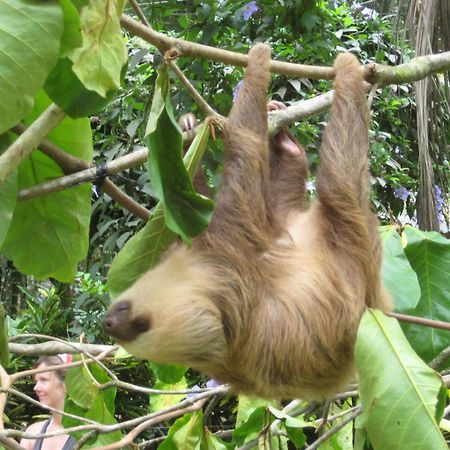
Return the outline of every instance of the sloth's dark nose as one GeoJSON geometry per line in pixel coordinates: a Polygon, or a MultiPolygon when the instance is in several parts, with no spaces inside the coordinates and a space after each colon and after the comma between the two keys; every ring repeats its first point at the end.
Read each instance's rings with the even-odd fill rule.
{"type": "Polygon", "coordinates": [[[126,301],[120,301],[113,304],[108,311],[103,321],[103,328],[105,332],[113,337],[120,338],[122,333],[121,332],[126,324],[129,322],[129,318],[131,310],[131,306],[130,302],[126,301]]]}
{"type": "Polygon", "coordinates": [[[140,315],[133,318],[132,315],[132,306],[130,301],[126,300],[122,300],[112,304],[103,321],[103,329],[107,334],[120,341],[130,341],[140,334],[146,332],[150,327],[150,320],[148,316],[140,315]]]}

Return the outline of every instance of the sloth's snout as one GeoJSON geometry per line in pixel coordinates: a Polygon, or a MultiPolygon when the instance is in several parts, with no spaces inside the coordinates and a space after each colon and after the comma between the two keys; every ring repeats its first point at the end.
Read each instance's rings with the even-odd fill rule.
{"type": "Polygon", "coordinates": [[[122,300],[112,304],[103,321],[103,328],[106,333],[119,341],[131,341],[140,334],[150,330],[150,318],[146,315],[132,316],[132,305],[130,301],[126,300],[122,300]]]}

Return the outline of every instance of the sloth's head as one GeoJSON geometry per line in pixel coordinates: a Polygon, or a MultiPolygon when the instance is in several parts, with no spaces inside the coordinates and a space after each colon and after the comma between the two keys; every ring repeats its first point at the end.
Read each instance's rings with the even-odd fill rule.
{"type": "Polygon", "coordinates": [[[211,284],[208,281],[208,268],[192,264],[192,259],[186,259],[187,251],[176,251],[156,267],[145,274],[117,298],[110,307],[103,322],[104,331],[113,337],[128,351],[137,357],[157,362],[201,366],[203,361],[208,364],[219,358],[223,358],[225,343],[221,313],[211,300],[210,291],[204,287],[211,284]]]}

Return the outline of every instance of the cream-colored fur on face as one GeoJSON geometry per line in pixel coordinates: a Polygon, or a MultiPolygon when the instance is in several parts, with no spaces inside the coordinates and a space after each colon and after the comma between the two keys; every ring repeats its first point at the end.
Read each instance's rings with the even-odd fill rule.
{"type": "Polygon", "coordinates": [[[369,177],[367,165],[369,117],[360,65],[352,54],[339,55],[335,63],[335,92],[330,121],[324,135],[320,151],[321,160],[317,175],[317,200],[307,209],[304,183],[308,170],[305,152],[298,143],[298,153],[291,144],[287,153],[274,142],[269,146],[265,97],[269,79],[270,48],[259,43],[250,51],[244,84],[230,114],[225,132],[226,157],[223,179],[212,221],[207,231],[194,240],[191,248],[180,245],[170,251],[159,265],[147,273],[116,300],[125,308],[112,308],[109,319],[109,333],[119,336],[125,348],[139,357],[161,362],[189,365],[231,385],[234,391],[270,398],[287,398],[324,399],[344,387],[354,374],[354,345],[359,322],[366,306],[388,311],[392,305],[380,282],[381,248],[376,219],[369,208],[369,177]],[[138,333],[132,326],[141,323],[138,333]]]}

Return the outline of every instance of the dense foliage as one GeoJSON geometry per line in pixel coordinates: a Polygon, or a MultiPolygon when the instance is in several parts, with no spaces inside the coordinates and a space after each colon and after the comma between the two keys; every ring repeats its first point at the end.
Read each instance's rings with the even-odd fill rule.
{"type": "MultiPolygon", "coordinates": [[[[9,38],[0,41],[0,98],[9,98],[8,105],[0,101],[0,152],[19,142],[16,123],[32,124],[54,102],[67,114],[46,138],[74,157],[97,165],[97,178],[92,185],[87,183],[18,202],[22,190],[82,169],[66,168],[47,152],[34,151],[2,179],[3,171],[14,158],[0,161],[0,295],[7,317],[2,319],[0,358],[9,374],[32,366],[32,358],[13,354],[7,363],[7,325],[10,338],[27,332],[77,341],[82,334],[85,343],[110,343],[98,324],[110,300],[159,258],[162,251],[179,235],[187,241],[202,229],[211,213],[210,204],[192,195],[188,210],[166,201],[156,186],[166,182],[168,190],[176,187],[170,170],[165,172],[164,159],[180,153],[181,136],[172,121],[185,111],[192,111],[203,121],[204,114],[172,70],[157,73],[165,62],[159,51],[128,31],[119,31],[123,1],[43,1],[7,0],[0,5],[0,29],[9,38]],[[152,220],[146,223],[102,192],[103,164],[140,149],[147,142],[154,151],[150,165],[129,168],[109,177],[121,190],[153,212],[152,220]],[[158,149],[159,133],[169,130],[173,139],[158,149]]],[[[331,66],[338,51],[353,51],[364,64],[375,62],[392,67],[412,59],[412,49],[401,38],[403,10],[386,11],[384,7],[336,1],[196,1],[142,3],[142,10],[155,31],[192,42],[243,53],[255,42],[264,41],[272,46],[274,59],[320,66],[331,66]]],[[[329,414],[347,414],[336,421],[342,425],[320,448],[412,448],[425,434],[428,440],[415,448],[436,449],[447,447],[439,429],[447,393],[435,371],[425,366],[448,347],[448,332],[413,324],[400,326],[393,320],[371,311],[363,318],[356,349],[360,383],[359,399],[354,392],[335,401],[329,414]],[[359,402],[363,405],[364,415],[351,422],[360,413],[359,402]]],[[[424,233],[415,228],[391,225],[397,222],[414,224],[419,175],[414,91],[410,83],[376,89],[373,93],[370,164],[374,208],[385,226],[381,229],[385,250],[383,278],[394,299],[396,312],[450,322],[449,241],[437,233],[424,233]]],[[[266,448],[302,448],[316,440],[323,408],[301,402],[290,404],[227,396],[211,399],[208,407],[184,414],[175,421],[157,422],[138,437],[137,442],[152,440],[149,446],[171,449],[251,447],[249,443],[266,448]]],[[[105,425],[135,419],[177,404],[187,396],[141,392],[126,384],[101,389],[93,380],[107,384],[117,376],[121,381],[161,390],[183,390],[215,386],[213,381],[189,369],[141,362],[119,353],[106,367],[96,364],[71,369],[67,380],[68,394],[65,410],[80,417],[93,419],[105,425]]],[[[244,70],[228,64],[187,56],[178,59],[177,65],[210,106],[226,117],[244,70]]],[[[332,82],[275,75],[268,95],[290,105],[328,91],[332,82]]],[[[208,139],[209,127],[204,128],[186,156],[186,163],[202,156],[209,183],[214,192],[220,183],[223,146],[220,139],[208,139]]],[[[307,151],[313,173],[307,187],[314,196],[314,172],[319,158],[317,150],[328,113],[321,113],[290,127],[307,151]]],[[[435,157],[436,197],[442,231],[448,231],[448,160],[435,157]]],[[[5,411],[6,429],[20,428],[43,411],[10,395],[5,411]]],[[[118,442],[126,430],[90,436],[85,448],[118,442]]],[[[14,387],[32,396],[30,379],[17,381],[14,387]]],[[[83,423],[78,420],[65,417],[66,428],[83,423]]],[[[183,409],[197,400],[189,393],[183,409]]],[[[22,342],[36,343],[36,338],[20,338],[22,342]]],[[[449,368],[445,359],[437,369],[449,368]]],[[[448,110],[442,119],[448,123],[448,110]]]]}

